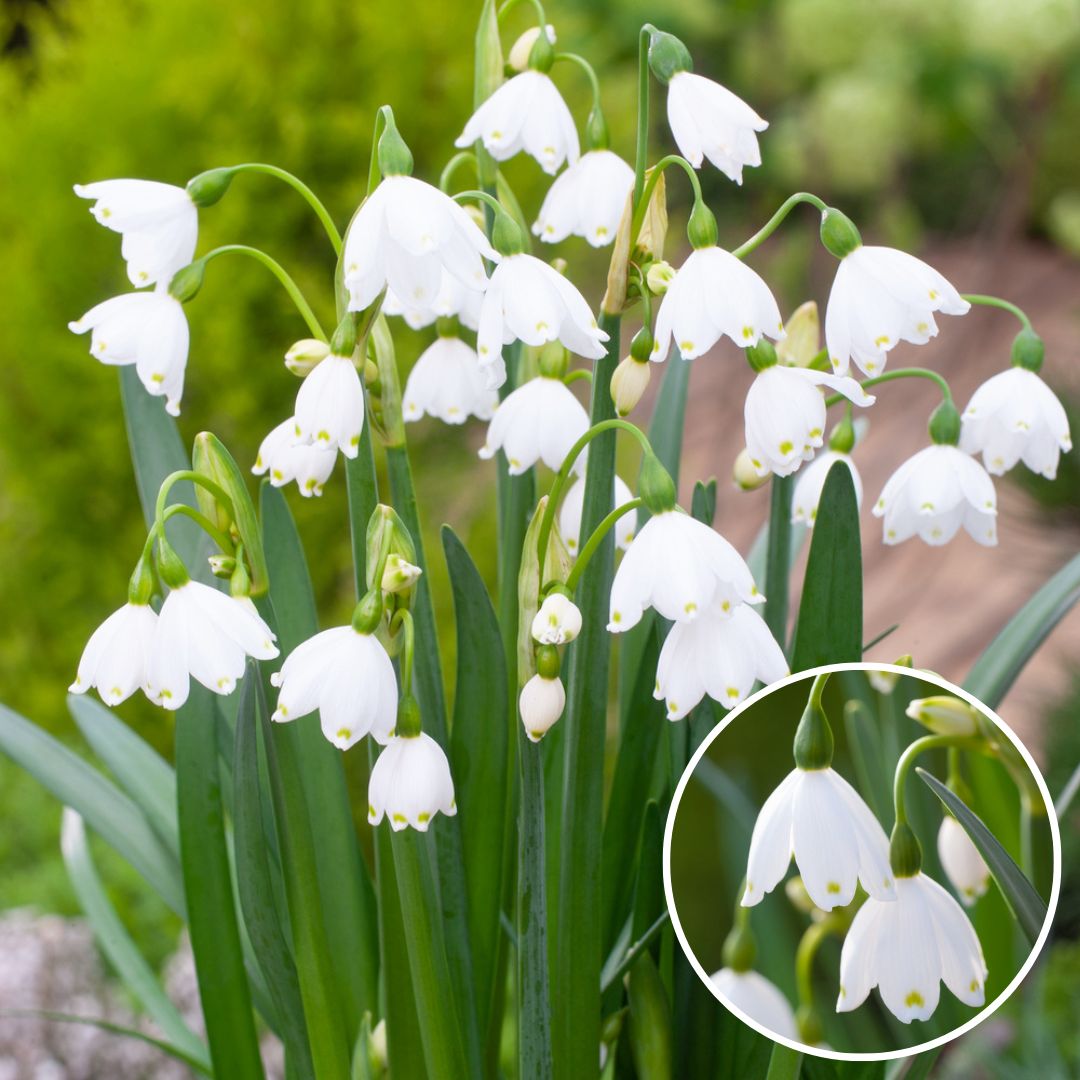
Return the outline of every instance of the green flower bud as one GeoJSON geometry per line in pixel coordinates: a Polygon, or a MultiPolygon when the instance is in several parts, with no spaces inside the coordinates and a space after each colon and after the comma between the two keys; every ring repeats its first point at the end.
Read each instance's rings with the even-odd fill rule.
{"type": "Polygon", "coordinates": [[[646,284],[651,293],[658,296],[664,295],[676,275],[676,271],[667,261],[657,260],[649,265],[646,275],[646,284]]]}
{"type": "Polygon", "coordinates": [[[776,350],[772,343],[762,337],[757,345],[752,346],[745,350],[747,361],[753,370],[758,373],[778,364],[778,358],[776,350]]]}
{"type": "Polygon", "coordinates": [[[534,42],[528,54],[528,69],[543,73],[549,72],[554,62],[555,54],[553,45],[548,34],[538,32],[534,42]]]}
{"type": "Polygon", "coordinates": [[[671,475],[656,456],[650,452],[645,457],[642,463],[638,488],[639,494],[648,510],[655,515],[675,509],[677,501],[677,491],[671,475]]]}
{"type": "Polygon", "coordinates": [[[856,435],[850,411],[847,411],[834,427],[829,437],[828,444],[829,449],[839,453],[850,454],[855,445],[856,435]]]}
{"type": "Polygon", "coordinates": [[[191,579],[184,564],[172,547],[165,539],[161,538],[158,543],[157,556],[157,563],[158,573],[161,579],[171,590],[184,585],[191,579]]]}
{"type": "Polygon", "coordinates": [[[965,736],[978,734],[980,712],[962,699],[952,696],[943,695],[913,700],[905,711],[907,716],[936,734],[965,736]]]}
{"type": "Polygon", "coordinates": [[[220,167],[205,171],[190,180],[186,186],[187,191],[193,202],[198,208],[203,208],[213,205],[221,199],[227,191],[237,170],[233,167],[220,167]]]}
{"type": "Polygon", "coordinates": [[[890,864],[895,877],[913,877],[921,871],[922,853],[921,847],[913,831],[906,822],[896,822],[890,840],[890,864]]]}
{"type": "Polygon", "coordinates": [[[748,925],[743,925],[737,922],[726,938],[723,946],[722,957],[724,966],[738,972],[744,972],[752,970],[756,957],[756,941],[748,925]]]}
{"type": "Polygon", "coordinates": [[[1045,353],[1045,346],[1043,340],[1032,330],[1025,327],[1017,335],[1013,343],[1011,353],[1011,361],[1012,365],[1037,373],[1042,369],[1045,353]]]}
{"type": "Polygon", "coordinates": [[[692,247],[697,250],[717,245],[718,231],[716,218],[703,201],[696,201],[687,224],[687,237],[692,247]]]}
{"type": "Polygon", "coordinates": [[[311,372],[330,352],[330,344],[314,339],[308,338],[295,342],[285,354],[284,362],[287,369],[293,374],[302,378],[311,372]]]}
{"type": "Polygon", "coordinates": [[[186,303],[195,297],[201,288],[205,277],[205,259],[197,259],[176,272],[169,283],[168,289],[169,295],[181,303],[186,303]]]}
{"type": "Polygon", "coordinates": [[[642,326],[634,336],[630,346],[630,356],[635,360],[644,362],[650,360],[654,344],[653,334],[648,326],[642,326]]]}
{"type": "Polygon", "coordinates": [[[562,379],[566,374],[569,363],[569,357],[567,351],[560,341],[556,340],[544,344],[539,351],[538,360],[538,366],[540,375],[547,378],[562,379]]]}
{"type": "Polygon", "coordinates": [[[852,221],[840,211],[830,207],[823,212],[820,230],[820,236],[823,246],[838,259],[843,259],[862,244],[860,233],[852,221]]]}
{"type": "Polygon", "coordinates": [[[824,1033],[820,1017],[812,1005],[801,1005],[796,1014],[796,1024],[800,1042],[810,1046],[817,1046],[823,1041],[824,1033]]]}
{"type": "Polygon", "coordinates": [[[950,445],[954,446],[958,444],[961,430],[961,416],[950,398],[943,401],[937,408],[931,416],[928,427],[929,434],[932,442],[938,445],[950,445]]]}
{"type": "Polygon", "coordinates": [[[392,552],[388,557],[381,582],[381,588],[385,593],[400,594],[408,592],[421,576],[422,570],[417,566],[407,561],[400,555],[392,552]]]}
{"type": "MultiPolygon", "coordinates": [[[[534,46],[541,35],[541,29],[538,25],[528,29],[520,35],[511,47],[506,59],[506,68],[518,74],[528,69],[530,57],[534,46]]],[[[548,27],[547,32],[550,38],[554,33],[553,28],[548,27]]]]}
{"type": "Polygon", "coordinates": [[[385,122],[385,127],[378,144],[378,160],[380,172],[383,177],[401,175],[411,175],[413,168],[413,156],[397,129],[392,109],[385,105],[382,110],[385,122]]]}
{"type": "Polygon", "coordinates": [[[358,603],[354,609],[351,621],[352,628],[358,633],[368,635],[374,634],[382,621],[383,613],[383,602],[381,589],[370,589],[358,603]]]}
{"type": "Polygon", "coordinates": [[[218,578],[225,579],[230,579],[235,571],[237,566],[237,560],[232,556],[228,556],[220,554],[216,554],[208,557],[208,564],[213,575],[218,578]]]}
{"type": "Polygon", "coordinates": [[[540,531],[549,497],[545,495],[540,499],[527,529],[522,548],[522,555],[518,578],[518,610],[517,657],[519,686],[523,686],[536,671],[536,654],[531,631],[532,623],[541,605],[542,586],[547,586],[550,593],[550,584],[564,582],[570,572],[571,560],[558,528],[557,515],[553,519],[544,566],[544,582],[540,581],[539,548],[540,531]]]}
{"type": "Polygon", "coordinates": [[[587,118],[585,129],[585,150],[603,150],[608,149],[610,142],[610,134],[604,114],[598,105],[594,105],[587,118]]]}
{"type": "Polygon", "coordinates": [[[796,731],[793,746],[793,754],[796,767],[805,770],[818,770],[830,767],[833,755],[834,741],[830,724],[822,707],[811,701],[807,705],[796,731]]]}
{"type": "Polygon", "coordinates": [[[404,693],[398,704],[397,718],[394,734],[402,738],[414,738],[419,736],[422,731],[421,716],[418,704],[411,693],[404,693]]]}
{"type": "Polygon", "coordinates": [[[336,356],[352,358],[357,346],[359,338],[359,325],[360,315],[356,312],[347,312],[338,325],[331,339],[330,346],[330,353],[336,356]]]}
{"type": "Polygon", "coordinates": [[[689,51],[683,42],[672,34],[660,31],[653,27],[647,26],[650,36],[648,52],[648,62],[653,75],[665,86],[675,74],[684,71],[692,71],[693,65],[689,51]]]}
{"type": "Polygon", "coordinates": [[[149,559],[140,557],[129,581],[128,594],[128,602],[135,605],[145,605],[149,603],[154,591],[155,582],[152,565],[149,559]]]}
{"type": "Polygon", "coordinates": [[[557,646],[550,644],[538,645],[535,651],[536,663],[536,672],[542,679],[555,679],[559,677],[561,668],[561,663],[557,646]]]}
{"type": "Polygon", "coordinates": [[[375,574],[384,557],[389,567],[390,556],[399,556],[407,565],[415,565],[417,561],[415,545],[410,533],[401,518],[390,505],[378,504],[369,519],[366,534],[366,583],[369,590],[375,586],[375,574]]]}
{"type": "Polygon", "coordinates": [[[496,215],[492,230],[492,245],[501,255],[508,256],[523,253],[526,249],[526,238],[520,226],[509,213],[501,209],[496,215]]]}

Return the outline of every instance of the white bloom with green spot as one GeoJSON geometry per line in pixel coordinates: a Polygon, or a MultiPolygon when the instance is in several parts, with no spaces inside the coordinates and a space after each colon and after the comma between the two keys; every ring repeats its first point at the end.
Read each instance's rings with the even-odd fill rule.
{"type": "Polygon", "coordinates": [[[279,689],[277,706],[270,719],[280,722],[292,721],[319,710],[322,733],[338,749],[347,750],[368,733],[379,743],[386,744],[396,724],[398,695],[397,678],[391,661],[384,647],[374,635],[360,633],[350,625],[325,630],[304,641],[289,654],[280,670],[271,676],[271,683],[279,689]]]}
{"type": "Polygon", "coordinates": [[[816,906],[825,912],[852,903],[859,882],[870,896],[882,901],[893,901],[897,895],[889,859],[889,843],[878,820],[854,788],[838,773],[830,767],[811,770],[795,768],[768,797],[758,816],[751,839],[742,906],[755,906],[783,880],[793,857],[807,892],[816,906]]]}
{"type": "Polygon", "coordinates": [[[951,814],[946,814],[939,829],[937,840],[937,848],[942,868],[964,906],[970,907],[987,892],[990,881],[989,868],[965,829],[951,814]]]}
{"type": "MultiPolygon", "coordinates": [[[[579,547],[585,488],[585,474],[581,472],[566,492],[559,509],[559,530],[569,553],[575,556],[579,547]]],[[[638,515],[636,510],[628,512],[618,519],[613,529],[616,545],[621,551],[628,548],[636,532],[638,515]]],[[[616,475],[614,481],[615,508],[634,499],[626,482],[616,475]]]]}
{"type": "Polygon", "coordinates": [[[680,623],[692,621],[713,606],[726,613],[740,603],[762,604],[765,600],[754,583],[749,567],[733,546],[712,528],[675,509],[653,515],[636,536],[615,573],[610,595],[608,630],[613,633],[627,632],[639,622],[646,608],[652,607],[664,618],[680,623]]]}
{"type": "MultiPolygon", "coordinates": [[[[849,469],[854,487],[857,507],[862,508],[863,487],[860,475],[851,455],[833,450],[827,450],[819,454],[801,471],[793,493],[792,506],[792,522],[804,524],[812,528],[816,521],[817,512],[826,479],[833,464],[840,462],[849,469]]],[[[871,671],[870,676],[877,674],[871,671]]]]}
{"type": "Polygon", "coordinates": [[[896,899],[883,903],[872,895],[857,912],[842,947],[837,1012],[852,1011],[864,1002],[875,985],[885,1005],[902,1023],[931,1019],[939,1001],[941,981],[964,1004],[977,1009],[985,1003],[985,981],[988,973],[981,946],[972,924],[956,900],[936,882],[920,872],[913,876],[896,878],[896,899]]]}
{"type": "Polygon", "coordinates": [[[782,319],[776,301],[764,280],[752,269],[729,252],[715,245],[692,251],[675,275],[663,297],[657,316],[654,343],[650,359],[658,363],[667,359],[672,340],[685,361],[706,353],[725,335],[742,349],[757,345],[763,334],[775,340],[784,337],[782,319]]]}
{"type": "Polygon", "coordinates": [[[439,744],[424,732],[412,736],[391,736],[371,770],[368,793],[368,821],[377,826],[385,816],[395,832],[410,827],[425,833],[437,812],[451,817],[457,813],[454,787],[447,756],[439,744]]]}
{"type": "Polygon", "coordinates": [[[579,609],[569,597],[556,591],[545,598],[531,624],[531,635],[538,644],[562,645],[574,641],[580,632],[582,624],[582,616],[579,609]]]}
{"type": "Polygon", "coordinates": [[[428,304],[419,304],[414,301],[408,303],[401,301],[392,290],[388,289],[384,297],[382,308],[383,314],[402,317],[410,328],[416,330],[432,325],[439,318],[454,317],[459,319],[461,324],[474,331],[477,329],[483,293],[476,289],[467,287],[443,269],[440,288],[433,301],[428,304]]]}
{"type": "Polygon", "coordinates": [[[357,457],[365,417],[365,399],[363,385],[351,359],[331,353],[305,377],[296,398],[294,420],[296,441],[326,449],[337,448],[349,459],[357,457]]]}
{"type": "Polygon", "coordinates": [[[776,1035],[795,1040],[799,1039],[796,1020],[790,1003],[777,986],[764,976],[754,970],[740,971],[724,967],[710,976],[710,982],[726,1002],[776,1035]]]}
{"type": "Polygon", "coordinates": [[[439,336],[420,356],[408,375],[402,402],[403,415],[406,422],[419,420],[426,414],[437,418],[448,424],[461,425],[471,416],[490,421],[498,405],[498,393],[489,388],[480,367],[476,350],[455,336],[439,336]]]}
{"type": "Polygon", "coordinates": [[[614,152],[604,149],[588,151],[557,178],[548,191],[531,231],[543,242],[557,243],[572,235],[583,238],[593,247],[603,247],[613,242],[629,196],[634,186],[634,170],[614,152]]]}
{"type": "Polygon", "coordinates": [[[149,669],[150,649],[158,617],[149,605],[129,602],[113,613],[93,632],[84,649],[73,684],[69,688],[70,692],[81,694],[96,686],[101,699],[108,705],[116,707],[136,690],[145,688],[149,669]]]}
{"type": "Polygon", "coordinates": [[[929,545],[938,546],[949,542],[963,527],[977,543],[993,547],[997,542],[996,517],[996,494],[991,477],[976,460],[956,447],[948,445],[931,445],[918,452],[901,465],[886,483],[873,509],[874,516],[884,518],[884,543],[893,546],[917,535],[929,545]]]}
{"type": "Polygon", "coordinates": [[[297,442],[295,418],[290,417],[274,428],[261,442],[252,472],[256,475],[267,475],[273,487],[282,487],[295,480],[302,497],[321,496],[334,467],[337,456],[337,447],[297,442]]]}

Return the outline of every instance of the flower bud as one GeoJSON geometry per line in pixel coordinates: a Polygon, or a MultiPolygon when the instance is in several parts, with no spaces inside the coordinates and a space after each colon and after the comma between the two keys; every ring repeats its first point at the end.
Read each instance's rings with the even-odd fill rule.
{"type": "Polygon", "coordinates": [[[778,364],[776,348],[766,338],[762,337],[757,345],[752,346],[745,350],[747,361],[756,374],[778,364]]]}
{"type": "Polygon", "coordinates": [[[552,592],[543,602],[532,622],[531,631],[533,639],[543,645],[562,645],[573,641],[579,634],[582,624],[581,612],[569,597],[561,592],[552,592]]]}
{"type": "Polygon", "coordinates": [[[736,457],[733,468],[733,479],[736,486],[745,492],[755,490],[768,482],[772,476],[769,472],[759,473],[755,467],[749,449],[743,448],[736,457]]]}
{"type": "Polygon", "coordinates": [[[232,556],[228,556],[220,554],[215,554],[208,557],[208,564],[213,575],[218,578],[227,579],[232,577],[237,565],[236,559],[232,556]]]}
{"type": "Polygon", "coordinates": [[[929,421],[928,429],[931,440],[934,444],[954,446],[958,445],[961,428],[961,417],[951,398],[947,398],[936,408],[929,421]]]}
{"type": "Polygon", "coordinates": [[[651,366],[648,360],[642,361],[628,355],[620,362],[612,376],[610,384],[610,392],[618,416],[624,417],[630,414],[639,402],[649,384],[651,375],[651,366]]]}
{"type": "Polygon", "coordinates": [[[718,237],[718,229],[715,216],[703,201],[696,201],[687,224],[687,239],[695,250],[716,246],[718,237]]]}
{"type": "MultiPolygon", "coordinates": [[[[392,558],[397,555],[405,566],[415,565],[417,557],[414,542],[405,524],[393,508],[385,504],[378,504],[369,519],[366,534],[366,582],[369,589],[373,588],[375,572],[385,554],[386,569],[389,570],[392,558]]],[[[385,588],[386,573],[379,587],[385,588]]]]}
{"type": "Polygon", "coordinates": [[[372,1075],[378,1077],[384,1074],[388,1068],[388,1049],[385,1018],[380,1020],[371,1031],[368,1044],[369,1062],[372,1075]]]}
{"type": "Polygon", "coordinates": [[[532,743],[539,742],[549,729],[560,719],[565,707],[565,690],[559,677],[546,678],[537,673],[523,686],[519,699],[519,711],[526,734],[532,743]]]}
{"type": "Polygon", "coordinates": [[[610,144],[610,135],[605,116],[598,105],[594,105],[587,118],[585,129],[585,150],[607,150],[610,144]]]}
{"type": "MultiPolygon", "coordinates": [[[[869,669],[866,675],[872,688],[880,694],[885,695],[891,694],[899,681],[900,675],[894,672],[869,669]]],[[[913,668],[913,660],[911,654],[906,654],[894,661],[894,666],[913,668]]]]}
{"type": "Polygon", "coordinates": [[[674,75],[682,71],[691,71],[693,66],[689,51],[683,42],[672,34],[660,31],[653,27],[646,27],[650,34],[648,53],[648,62],[653,75],[662,83],[666,85],[674,75]]]}
{"type": "Polygon", "coordinates": [[[295,375],[302,378],[308,374],[324,359],[329,355],[330,349],[329,344],[315,339],[307,338],[295,342],[285,354],[284,361],[286,368],[295,375]]]}
{"type": "Polygon", "coordinates": [[[798,307],[784,324],[785,336],[776,343],[776,351],[781,363],[789,366],[808,367],[820,351],[820,321],[818,308],[815,301],[807,301],[798,307]]]}
{"type": "Polygon", "coordinates": [[[1032,329],[1025,327],[1018,334],[1014,340],[1011,352],[1011,361],[1012,365],[1037,373],[1041,370],[1045,354],[1045,347],[1042,339],[1032,329]]]}
{"type": "Polygon", "coordinates": [[[990,874],[987,865],[965,829],[952,815],[947,813],[942,820],[937,839],[938,854],[944,872],[964,905],[970,908],[989,888],[990,874]]]}
{"type": "Polygon", "coordinates": [[[920,844],[913,831],[905,820],[895,823],[890,839],[890,865],[895,876],[899,878],[913,877],[920,872],[922,861],[922,852],[920,844]]]}
{"type": "Polygon", "coordinates": [[[674,482],[668,471],[653,453],[648,453],[643,460],[638,486],[639,494],[648,510],[655,515],[674,509],[676,505],[677,495],[674,482]]]}
{"type": "MultiPolygon", "coordinates": [[[[540,36],[541,31],[539,26],[534,26],[524,32],[514,43],[507,57],[507,66],[515,72],[519,73],[528,69],[530,56],[535,45],[540,36]]],[[[544,28],[549,44],[554,45],[556,41],[556,34],[553,26],[549,24],[544,28]]]]}
{"type": "Polygon", "coordinates": [[[823,246],[838,259],[843,259],[862,244],[860,233],[850,218],[838,210],[830,207],[823,212],[820,230],[820,236],[823,246]]]}
{"type": "Polygon", "coordinates": [[[812,700],[807,705],[797,728],[793,745],[793,755],[796,766],[800,769],[810,771],[824,769],[830,767],[832,761],[834,748],[834,737],[826,715],[820,704],[812,700]]]}
{"type": "Polygon", "coordinates": [[[906,715],[936,734],[965,736],[978,734],[980,712],[964,701],[955,697],[942,695],[911,701],[906,710],[906,715]]]}
{"type": "Polygon", "coordinates": [[[201,288],[205,275],[205,259],[198,259],[179,270],[173,275],[168,287],[169,295],[181,303],[186,303],[195,297],[201,288]]]}
{"type": "Polygon", "coordinates": [[[413,167],[413,155],[397,129],[392,109],[388,106],[383,106],[382,111],[385,123],[385,128],[379,140],[377,150],[379,169],[382,176],[411,175],[413,167]]]}
{"type": "Polygon", "coordinates": [[[381,587],[384,592],[397,594],[404,592],[411,588],[422,574],[422,570],[417,566],[407,561],[395,552],[388,556],[381,583],[381,587]]]}
{"type": "Polygon", "coordinates": [[[492,244],[499,254],[506,256],[523,253],[526,249],[526,241],[524,233],[520,226],[508,212],[501,210],[496,213],[492,231],[492,244]]]}
{"type": "Polygon", "coordinates": [[[723,945],[722,956],[724,966],[736,972],[744,972],[752,969],[756,958],[756,941],[748,925],[737,922],[728,935],[723,945]]]}
{"type": "Polygon", "coordinates": [[[661,296],[665,294],[669,286],[674,279],[676,274],[675,268],[669,263],[663,260],[658,260],[649,265],[646,275],[646,282],[649,289],[654,295],[661,296]]]}
{"type": "Polygon", "coordinates": [[[796,1014],[796,1022],[799,1041],[809,1046],[818,1046],[822,1041],[824,1036],[822,1024],[819,1015],[812,1005],[805,1004],[800,1006],[796,1014]]]}
{"type": "Polygon", "coordinates": [[[834,427],[828,439],[828,448],[833,451],[845,454],[850,454],[855,445],[856,439],[856,434],[849,406],[842,418],[834,427]]]}
{"type": "Polygon", "coordinates": [[[202,208],[210,206],[219,201],[226,193],[236,172],[235,167],[220,167],[205,171],[190,180],[185,187],[195,206],[202,208]]]}

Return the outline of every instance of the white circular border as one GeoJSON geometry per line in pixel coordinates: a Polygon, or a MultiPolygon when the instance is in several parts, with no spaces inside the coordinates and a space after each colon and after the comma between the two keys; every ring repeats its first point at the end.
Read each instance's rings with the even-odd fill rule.
{"type": "Polygon", "coordinates": [[[944,1045],[971,1030],[990,1016],[1012,995],[1034,964],[1044,947],[1058,906],[1062,873],[1060,830],[1046,782],[1028,750],[996,713],[964,689],[931,672],[890,664],[854,662],[821,666],[792,674],[761,689],[732,710],[708,735],[691,758],[675,790],[665,827],[662,856],[664,892],[672,924],[683,952],[699,977],[720,1003],[745,1024],[771,1040],[797,1051],[826,1059],[845,1061],[883,1061],[909,1057],[944,1045]],[[822,673],[871,670],[891,672],[935,684],[952,695],[962,698],[992,720],[1014,745],[1030,769],[1046,806],[1051,835],[1053,859],[1053,878],[1046,919],[1026,961],[1006,988],[970,1020],[942,1036],[910,1047],[876,1053],[847,1053],[811,1046],[779,1035],[754,1020],[726,1000],[716,989],[690,946],[679,918],[671,883],[671,843],[674,823],[684,791],[699,761],[713,741],[742,713],[777,689],[822,673]]]}

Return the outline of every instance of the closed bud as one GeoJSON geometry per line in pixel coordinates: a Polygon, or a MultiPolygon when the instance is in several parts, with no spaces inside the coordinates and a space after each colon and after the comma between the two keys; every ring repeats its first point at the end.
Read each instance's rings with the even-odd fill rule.
{"type": "Polygon", "coordinates": [[[652,294],[659,296],[664,295],[676,275],[676,269],[663,259],[651,263],[646,274],[646,284],[652,294]]]}
{"type": "MultiPolygon", "coordinates": [[[[866,672],[868,680],[873,689],[880,694],[887,695],[891,694],[899,681],[900,675],[895,672],[871,669],[866,672]]],[[[910,654],[906,654],[894,661],[894,666],[905,667],[909,669],[913,667],[913,659],[910,654]]]]}
{"type": "MultiPolygon", "coordinates": [[[[507,57],[507,66],[517,73],[523,72],[529,68],[530,56],[542,31],[538,25],[525,31],[514,43],[507,57]]],[[[545,27],[548,42],[552,45],[556,43],[556,37],[554,27],[550,24],[545,27]]]]}
{"type": "Polygon", "coordinates": [[[639,494],[648,510],[654,515],[675,509],[677,494],[674,482],[668,471],[654,453],[648,453],[642,464],[638,486],[639,494]]]}
{"type": "Polygon", "coordinates": [[[929,421],[928,429],[931,441],[937,445],[957,446],[961,430],[961,417],[951,398],[947,398],[936,408],[929,421]]]}
{"type": "Polygon", "coordinates": [[[385,122],[385,128],[379,140],[377,153],[380,172],[382,176],[411,175],[413,167],[413,155],[397,129],[392,109],[388,106],[383,106],[382,111],[385,122]]]}
{"type": "Polygon", "coordinates": [[[921,724],[929,730],[938,734],[965,736],[978,734],[980,713],[965,701],[955,697],[943,695],[913,700],[906,709],[906,715],[921,724]]]}
{"type": "Polygon", "coordinates": [[[559,677],[547,678],[538,673],[526,682],[519,696],[519,710],[523,726],[527,736],[532,742],[539,742],[550,728],[560,719],[565,707],[565,690],[559,677]]]}
{"type": "Polygon", "coordinates": [[[653,75],[662,83],[666,85],[675,74],[684,71],[691,71],[693,66],[689,51],[683,42],[672,34],[660,31],[648,25],[645,29],[650,33],[648,53],[648,62],[653,75]]]}
{"type": "Polygon", "coordinates": [[[1037,373],[1041,370],[1045,354],[1045,347],[1042,339],[1031,328],[1023,328],[1014,339],[1011,352],[1011,363],[1015,366],[1037,373]]]}
{"type": "Polygon", "coordinates": [[[744,972],[752,969],[756,958],[756,941],[748,925],[737,922],[726,938],[723,946],[722,957],[724,966],[736,972],[744,972]]]}
{"type": "Polygon", "coordinates": [[[828,208],[823,212],[820,230],[820,236],[823,246],[838,259],[842,259],[862,245],[859,231],[850,218],[835,208],[828,208]]]}
{"type": "Polygon", "coordinates": [[[789,366],[808,367],[820,351],[820,321],[818,308],[815,301],[807,301],[798,307],[784,324],[785,336],[776,345],[776,351],[781,363],[789,366]]]}
{"type": "Polygon", "coordinates": [[[232,556],[228,556],[220,554],[216,554],[208,557],[208,564],[213,575],[218,578],[226,579],[231,578],[236,567],[236,559],[232,556]]]}
{"type": "Polygon", "coordinates": [[[201,208],[211,206],[220,200],[228,190],[236,171],[234,167],[220,167],[203,172],[192,179],[186,184],[186,189],[194,204],[201,208]]]}
{"type": "MultiPolygon", "coordinates": [[[[368,523],[366,537],[366,582],[369,589],[373,588],[375,571],[385,557],[385,569],[389,570],[392,558],[396,555],[405,566],[415,565],[417,557],[414,542],[405,524],[393,508],[385,504],[378,504],[372,514],[368,523]]],[[[379,587],[384,588],[385,574],[379,587]]]]}
{"type": "Polygon", "coordinates": [[[809,1046],[818,1046],[822,1041],[824,1036],[822,1024],[819,1015],[812,1005],[801,1005],[796,1014],[796,1023],[799,1037],[799,1041],[809,1046]]]}
{"type": "Polygon", "coordinates": [[[696,201],[687,224],[687,239],[695,250],[716,246],[718,237],[718,229],[715,216],[703,201],[696,201]]]}
{"type": "Polygon", "coordinates": [[[403,593],[412,587],[422,574],[422,570],[417,566],[407,561],[395,552],[388,556],[381,583],[382,590],[387,593],[403,593]]]}
{"type": "Polygon", "coordinates": [[[501,255],[507,256],[523,253],[526,249],[526,239],[523,230],[510,214],[503,210],[499,210],[496,214],[491,236],[492,244],[501,255]]]}
{"type": "Polygon", "coordinates": [[[612,376],[610,384],[610,392],[618,416],[624,417],[630,414],[639,402],[649,384],[651,373],[651,366],[648,360],[639,360],[630,355],[620,362],[612,376]]]}
{"type": "Polygon", "coordinates": [[[744,491],[751,491],[761,487],[769,481],[772,475],[768,472],[759,473],[754,466],[751,453],[744,447],[736,457],[733,468],[733,479],[736,486],[744,491]]]}
{"type": "Polygon", "coordinates": [[[296,376],[303,378],[308,374],[324,359],[329,355],[330,348],[328,343],[315,339],[307,338],[295,342],[285,354],[284,362],[287,369],[296,376]]]}
{"type": "Polygon", "coordinates": [[[543,645],[562,645],[573,641],[580,632],[582,624],[581,613],[570,597],[561,592],[552,592],[543,602],[532,622],[531,630],[533,639],[543,645]]]}
{"type": "Polygon", "coordinates": [[[169,295],[181,303],[186,303],[195,297],[202,286],[205,274],[205,259],[198,259],[177,271],[172,278],[168,287],[169,295]]]}

